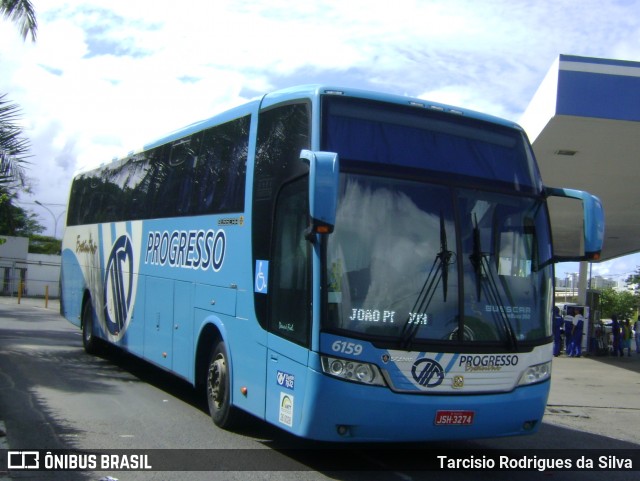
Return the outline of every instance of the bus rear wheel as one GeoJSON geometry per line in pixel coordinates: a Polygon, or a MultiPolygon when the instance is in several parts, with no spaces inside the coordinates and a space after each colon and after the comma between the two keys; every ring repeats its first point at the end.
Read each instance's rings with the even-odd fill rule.
{"type": "Polygon", "coordinates": [[[210,414],[215,425],[224,429],[230,429],[236,425],[238,416],[236,408],[231,405],[230,378],[229,372],[230,368],[225,343],[219,340],[211,354],[207,370],[206,387],[209,410],[210,414]]]}
{"type": "Polygon", "coordinates": [[[82,310],[82,339],[85,352],[93,355],[98,353],[98,340],[95,335],[94,330],[94,324],[92,304],[90,299],[87,299],[84,304],[82,310]]]}

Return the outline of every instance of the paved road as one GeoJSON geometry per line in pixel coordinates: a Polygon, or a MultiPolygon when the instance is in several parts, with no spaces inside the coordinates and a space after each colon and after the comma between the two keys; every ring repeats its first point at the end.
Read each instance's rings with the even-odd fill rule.
{"type": "MultiPolygon", "coordinates": [[[[608,449],[621,454],[640,448],[640,356],[625,358],[556,358],[548,409],[540,432],[533,436],[457,443],[426,443],[408,446],[359,446],[352,450],[319,451],[317,443],[305,443],[258,421],[235,433],[219,430],[212,425],[203,398],[185,383],[145,363],[116,351],[100,357],[87,356],[82,350],[80,332],[57,314],[57,303],[51,302],[46,310],[43,301],[24,300],[18,306],[15,299],[0,298],[0,421],[6,428],[5,440],[11,449],[211,449],[206,452],[237,471],[169,473],[160,471],[151,472],[30,473],[11,471],[11,477],[17,479],[44,479],[87,480],[109,475],[120,480],[279,479],[337,479],[342,480],[387,479],[410,480],[434,479],[434,473],[409,471],[408,467],[423,453],[440,449],[450,453],[457,449],[532,450],[549,449],[559,453],[566,448],[583,449],[590,454],[608,449]],[[278,471],[241,471],[256,464],[282,469],[278,471]],[[288,451],[291,446],[310,448],[299,452],[288,451]],[[337,455],[342,464],[332,464],[331,456],[337,455]],[[369,473],[354,468],[371,465],[369,473]]],[[[637,479],[639,473],[586,471],[580,472],[474,472],[448,471],[437,473],[437,479],[511,479],[596,480],[605,478],[609,481],[637,479]]]]}

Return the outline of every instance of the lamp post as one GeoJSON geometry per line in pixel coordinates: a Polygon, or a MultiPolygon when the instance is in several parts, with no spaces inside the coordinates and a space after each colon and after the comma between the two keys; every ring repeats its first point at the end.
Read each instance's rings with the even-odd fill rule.
{"type": "Polygon", "coordinates": [[[67,210],[63,210],[61,213],[56,216],[46,205],[37,200],[35,200],[35,204],[36,204],[42,207],[48,211],[51,215],[54,220],[54,239],[57,239],[57,228],[58,222],[60,218],[66,211],[67,210]]]}

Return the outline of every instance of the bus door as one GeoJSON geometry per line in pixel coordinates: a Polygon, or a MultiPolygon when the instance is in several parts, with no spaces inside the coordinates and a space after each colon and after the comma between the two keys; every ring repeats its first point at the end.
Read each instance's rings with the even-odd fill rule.
{"type": "Polygon", "coordinates": [[[304,236],[308,223],[308,192],[306,179],[299,179],[284,186],[278,194],[273,234],[273,249],[271,261],[258,261],[256,268],[256,290],[265,288],[265,278],[268,274],[267,293],[269,297],[266,420],[287,429],[296,430],[301,418],[306,379],[311,330],[311,269],[310,254],[312,246],[304,236]]]}
{"type": "MultiPolygon", "coordinates": [[[[277,195],[270,276],[270,293],[267,383],[267,420],[299,432],[301,422],[305,422],[301,415],[308,373],[309,349],[311,345],[312,301],[314,287],[312,281],[312,242],[319,242],[319,234],[332,233],[335,220],[339,180],[339,162],[337,154],[326,152],[313,152],[304,149],[301,153],[301,159],[309,164],[309,175],[285,184],[277,195]]],[[[260,274],[257,268],[256,281],[260,274]]]]}

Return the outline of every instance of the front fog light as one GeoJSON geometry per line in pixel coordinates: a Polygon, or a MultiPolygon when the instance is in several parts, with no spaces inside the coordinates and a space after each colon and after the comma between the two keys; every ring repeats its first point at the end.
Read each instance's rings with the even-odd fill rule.
{"type": "Polygon", "coordinates": [[[528,385],[537,383],[542,382],[550,378],[551,372],[551,362],[544,363],[528,367],[522,374],[519,381],[518,385],[528,385]]]}
{"type": "Polygon", "coordinates": [[[372,364],[367,363],[341,359],[325,356],[321,356],[321,360],[323,372],[332,376],[342,379],[370,385],[376,385],[383,386],[385,385],[378,367],[372,364]]]}

